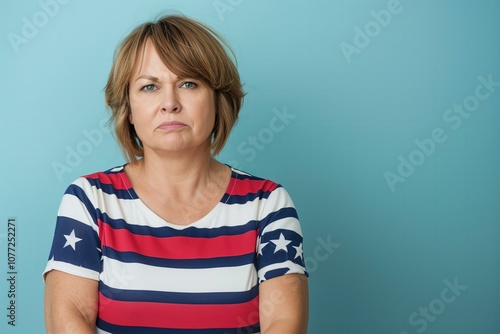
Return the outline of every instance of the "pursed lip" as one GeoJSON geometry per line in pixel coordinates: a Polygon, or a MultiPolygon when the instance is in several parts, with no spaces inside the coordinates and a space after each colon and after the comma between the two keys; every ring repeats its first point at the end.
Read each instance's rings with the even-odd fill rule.
{"type": "Polygon", "coordinates": [[[170,121],[162,123],[159,127],[158,125],[158,129],[167,130],[173,130],[181,128],[186,126],[186,124],[178,121],[170,121]]]}

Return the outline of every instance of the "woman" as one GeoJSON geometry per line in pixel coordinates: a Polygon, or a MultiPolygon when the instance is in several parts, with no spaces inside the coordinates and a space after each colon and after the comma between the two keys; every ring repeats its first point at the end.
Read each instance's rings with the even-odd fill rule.
{"type": "Polygon", "coordinates": [[[294,206],[286,191],[276,183],[247,174],[213,159],[222,149],[237,118],[244,95],[237,70],[225,50],[223,40],[207,26],[185,17],[169,16],[137,27],[119,46],[106,88],[106,103],[111,110],[117,138],[127,160],[126,165],[79,178],[67,189],[60,206],[52,248],[44,275],[46,282],[45,307],[47,333],[288,333],[306,333],[308,314],[307,276],[302,255],[302,235],[294,206]]]}

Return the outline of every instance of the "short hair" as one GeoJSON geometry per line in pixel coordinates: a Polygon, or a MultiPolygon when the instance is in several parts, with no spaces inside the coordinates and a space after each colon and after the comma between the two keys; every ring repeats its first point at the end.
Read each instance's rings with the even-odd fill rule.
{"type": "Polygon", "coordinates": [[[115,53],[113,65],[105,89],[105,99],[106,105],[111,111],[110,123],[114,123],[117,140],[127,161],[133,163],[145,155],[142,143],[129,120],[130,111],[129,86],[134,67],[145,47],[146,41],[150,39],[163,62],[169,69],[178,76],[200,80],[213,89],[215,100],[215,122],[211,137],[211,154],[216,155],[222,150],[236,121],[243,103],[244,93],[237,68],[235,55],[225,40],[214,30],[202,23],[180,15],[171,15],[162,17],[155,22],[147,22],[135,28],[121,43],[115,53]]]}

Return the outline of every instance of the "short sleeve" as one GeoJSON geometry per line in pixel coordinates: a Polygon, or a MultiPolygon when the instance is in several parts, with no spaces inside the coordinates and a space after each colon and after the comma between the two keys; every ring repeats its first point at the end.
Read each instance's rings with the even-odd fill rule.
{"type": "Polygon", "coordinates": [[[53,240],[48,262],[42,276],[52,270],[57,270],[78,276],[98,280],[101,269],[101,253],[98,229],[97,211],[95,205],[92,194],[92,188],[85,178],[80,178],[70,185],[63,196],[58,213],[53,240]]]}
{"type": "Polygon", "coordinates": [[[259,284],[269,279],[287,274],[298,273],[308,275],[305,265],[303,250],[303,237],[296,209],[287,191],[283,187],[279,186],[272,191],[266,201],[262,215],[262,217],[259,221],[259,233],[257,243],[257,271],[259,284]]]}

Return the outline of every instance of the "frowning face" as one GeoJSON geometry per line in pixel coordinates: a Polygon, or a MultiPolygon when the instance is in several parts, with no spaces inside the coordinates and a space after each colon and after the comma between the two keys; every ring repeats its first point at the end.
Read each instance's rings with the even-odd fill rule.
{"type": "Polygon", "coordinates": [[[193,154],[210,152],[210,142],[215,120],[215,102],[213,90],[200,80],[189,78],[180,78],[163,63],[151,41],[148,40],[145,45],[144,52],[141,59],[137,59],[129,85],[129,93],[131,112],[129,119],[134,126],[137,134],[143,144],[145,156],[153,152],[161,155],[171,153],[188,153],[193,154]]]}

